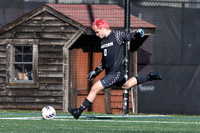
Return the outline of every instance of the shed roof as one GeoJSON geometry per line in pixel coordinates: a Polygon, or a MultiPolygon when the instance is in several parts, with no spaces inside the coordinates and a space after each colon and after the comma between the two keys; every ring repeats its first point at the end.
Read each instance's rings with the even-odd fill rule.
{"type": "MultiPolygon", "coordinates": [[[[10,23],[0,29],[0,34],[1,34],[15,27],[37,15],[45,11],[46,11],[69,23],[85,32],[85,28],[87,30],[86,34],[92,34],[91,25],[94,20],[103,18],[103,19],[107,20],[111,28],[119,29],[123,29],[124,27],[124,10],[120,7],[116,5],[94,5],[74,4],[46,4],[42,6],[41,6],[10,23]]],[[[156,26],[140,19],[132,15],[131,16],[131,21],[130,28],[134,29],[138,28],[142,28],[144,29],[146,34],[151,34],[155,32],[155,28],[156,26]]]]}
{"type": "MultiPolygon", "coordinates": [[[[47,4],[47,6],[51,7],[61,13],[69,17],[75,21],[85,26],[91,26],[91,23],[96,19],[103,19],[107,20],[111,28],[112,27],[124,27],[124,10],[120,7],[116,5],[77,5],[59,4],[47,4]]],[[[131,16],[131,23],[130,27],[135,28],[141,27],[142,28],[155,28],[155,25],[151,24],[136,17],[132,15],[131,16]]]]}

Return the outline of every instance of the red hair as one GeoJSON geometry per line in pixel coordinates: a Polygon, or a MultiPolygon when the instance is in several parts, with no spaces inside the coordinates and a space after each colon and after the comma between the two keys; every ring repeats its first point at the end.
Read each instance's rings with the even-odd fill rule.
{"type": "Polygon", "coordinates": [[[109,24],[107,23],[108,22],[103,19],[98,19],[100,20],[96,20],[93,22],[92,29],[94,29],[96,27],[100,29],[104,28],[109,29],[109,24]]]}

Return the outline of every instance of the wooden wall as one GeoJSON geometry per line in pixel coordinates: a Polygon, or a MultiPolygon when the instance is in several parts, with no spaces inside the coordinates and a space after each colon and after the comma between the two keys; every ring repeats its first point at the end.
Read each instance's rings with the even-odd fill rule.
{"type": "Polygon", "coordinates": [[[0,87],[1,89],[0,90],[3,91],[5,91],[3,89],[5,85],[6,79],[6,48],[4,44],[0,43],[0,87]]]}
{"type": "Polygon", "coordinates": [[[42,109],[43,106],[50,105],[57,109],[62,109],[62,103],[63,97],[62,98],[63,69],[63,47],[65,44],[73,35],[78,29],[75,28],[68,23],[65,22],[45,11],[38,15],[6,32],[0,36],[0,109],[42,109]],[[28,86],[24,87],[19,87],[21,86],[16,84],[12,87],[5,86],[6,82],[6,74],[8,70],[8,66],[6,61],[10,56],[6,54],[6,40],[13,39],[18,40],[19,38],[20,42],[28,39],[33,40],[37,40],[38,44],[38,68],[37,75],[39,86],[37,87],[28,86]]]}

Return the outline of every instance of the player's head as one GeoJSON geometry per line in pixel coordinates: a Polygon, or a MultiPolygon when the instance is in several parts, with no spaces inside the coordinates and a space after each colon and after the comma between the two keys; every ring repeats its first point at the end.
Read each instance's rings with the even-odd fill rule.
{"type": "Polygon", "coordinates": [[[107,23],[108,22],[103,19],[98,19],[100,20],[95,20],[93,23],[92,28],[95,32],[98,37],[102,38],[106,36],[106,31],[111,29],[109,29],[109,24],[107,23]]]}
{"type": "Polygon", "coordinates": [[[96,20],[93,22],[92,29],[97,28],[101,29],[104,28],[109,29],[109,24],[107,23],[108,22],[103,19],[98,19],[100,20],[96,20]]]}

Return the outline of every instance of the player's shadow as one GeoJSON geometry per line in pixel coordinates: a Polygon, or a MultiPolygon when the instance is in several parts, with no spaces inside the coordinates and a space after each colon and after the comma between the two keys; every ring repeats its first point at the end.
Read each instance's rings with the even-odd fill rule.
{"type": "Polygon", "coordinates": [[[123,120],[127,119],[126,115],[125,117],[117,117],[109,116],[111,117],[107,116],[103,117],[105,116],[86,116],[86,118],[100,120],[110,120],[123,119],[123,120]]]}
{"type": "Polygon", "coordinates": [[[85,116],[88,118],[94,119],[107,120],[114,119],[112,117],[108,117],[98,116],[85,116]]]}

